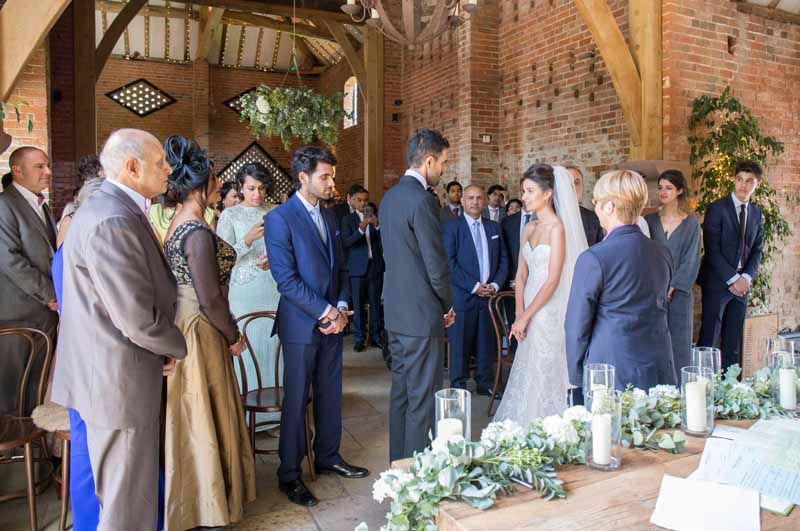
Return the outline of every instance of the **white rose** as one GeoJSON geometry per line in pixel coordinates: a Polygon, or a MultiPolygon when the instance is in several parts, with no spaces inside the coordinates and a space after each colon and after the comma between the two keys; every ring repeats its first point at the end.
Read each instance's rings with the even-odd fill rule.
{"type": "Polygon", "coordinates": [[[271,108],[265,96],[259,96],[256,101],[256,107],[258,111],[265,114],[269,113],[271,108]]]}
{"type": "Polygon", "coordinates": [[[563,417],[565,420],[570,421],[576,420],[582,422],[587,422],[592,420],[592,416],[587,410],[584,406],[574,406],[569,408],[564,412],[563,417]]]}

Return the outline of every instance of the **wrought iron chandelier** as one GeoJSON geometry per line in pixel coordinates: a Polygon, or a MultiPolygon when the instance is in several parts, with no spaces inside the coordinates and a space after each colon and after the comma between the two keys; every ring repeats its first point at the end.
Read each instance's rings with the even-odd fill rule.
{"type": "MultiPolygon", "coordinates": [[[[355,23],[365,23],[380,30],[387,37],[405,46],[411,47],[431,40],[446,30],[461,25],[464,20],[464,13],[475,13],[478,8],[478,0],[402,0],[400,24],[392,22],[383,5],[384,0],[348,0],[341,8],[355,23]]],[[[397,0],[387,0],[393,4],[397,0]]]]}

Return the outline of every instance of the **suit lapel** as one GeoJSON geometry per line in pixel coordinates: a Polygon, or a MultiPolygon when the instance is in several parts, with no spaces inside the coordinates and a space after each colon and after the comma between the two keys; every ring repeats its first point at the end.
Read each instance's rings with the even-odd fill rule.
{"type": "Polygon", "coordinates": [[[294,210],[295,214],[299,221],[301,226],[305,226],[310,240],[313,241],[318,250],[324,257],[329,259],[329,253],[324,244],[315,225],[311,216],[300,199],[297,197],[293,196],[290,203],[294,210]]]}
{"type": "Polygon", "coordinates": [[[327,210],[320,207],[320,211],[323,221],[326,225],[328,254],[330,269],[333,270],[334,258],[334,237],[335,221],[327,210]]]}
{"type": "MultiPolygon", "coordinates": [[[[8,194],[16,204],[16,209],[29,225],[34,226],[40,233],[50,246],[53,252],[55,249],[55,236],[50,234],[45,223],[34,210],[28,202],[20,193],[13,184],[8,187],[4,193],[8,194]]],[[[45,209],[45,216],[49,219],[49,213],[45,209]]]]}
{"type": "Polygon", "coordinates": [[[466,242],[471,251],[470,250],[470,255],[473,259],[473,264],[475,269],[478,273],[478,278],[480,278],[480,261],[477,255],[477,250],[475,247],[475,243],[474,239],[472,235],[472,229],[470,225],[470,220],[468,220],[467,216],[461,216],[459,220],[462,226],[462,227],[466,227],[466,242]]]}
{"type": "Polygon", "coordinates": [[[483,223],[485,240],[488,247],[488,253],[490,262],[489,273],[489,280],[491,280],[493,273],[496,269],[497,265],[497,249],[496,245],[499,245],[499,237],[497,240],[497,244],[495,244],[495,240],[491,238],[495,236],[493,230],[488,223],[483,223]]]}
{"type": "Polygon", "coordinates": [[[49,235],[51,239],[51,244],[54,249],[56,245],[57,233],[57,228],[56,223],[46,202],[42,204],[42,205],[46,220],[46,228],[49,235]]]}

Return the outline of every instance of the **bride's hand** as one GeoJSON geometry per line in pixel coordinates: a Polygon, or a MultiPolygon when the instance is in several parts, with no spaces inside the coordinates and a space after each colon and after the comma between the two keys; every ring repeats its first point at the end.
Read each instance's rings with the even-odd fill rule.
{"type": "Polygon", "coordinates": [[[518,317],[515,321],[512,326],[510,331],[509,338],[516,337],[517,341],[523,341],[525,338],[529,320],[523,317],[518,317]]]}

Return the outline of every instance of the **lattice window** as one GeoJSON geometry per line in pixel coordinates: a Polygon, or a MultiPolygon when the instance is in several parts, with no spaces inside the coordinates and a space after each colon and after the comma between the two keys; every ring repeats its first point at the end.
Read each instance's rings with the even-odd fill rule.
{"type": "Polygon", "coordinates": [[[263,165],[267,170],[273,180],[272,193],[267,197],[267,201],[276,204],[280,202],[282,194],[289,195],[293,188],[293,184],[291,176],[280,165],[259,143],[253,142],[218,173],[219,178],[224,182],[231,182],[235,181],[236,175],[244,164],[257,162],[263,165]]]}
{"type": "Polygon", "coordinates": [[[129,111],[140,117],[144,117],[163,109],[168,106],[176,102],[177,100],[145,79],[141,78],[111,91],[105,95],[129,111]]]}
{"type": "Polygon", "coordinates": [[[256,86],[249,89],[223,102],[223,106],[224,105],[233,111],[238,115],[240,115],[242,110],[241,102],[241,98],[245,95],[250,93],[256,90],[256,86]]]}
{"type": "Polygon", "coordinates": [[[343,110],[347,113],[351,116],[344,118],[343,128],[348,128],[358,124],[358,91],[359,89],[356,77],[350,77],[346,82],[344,86],[343,110]]]}

